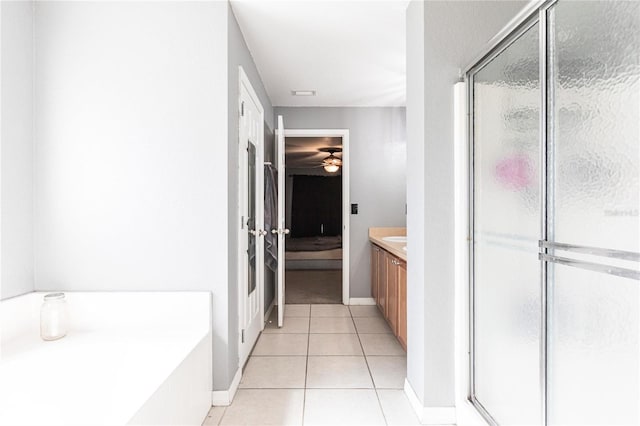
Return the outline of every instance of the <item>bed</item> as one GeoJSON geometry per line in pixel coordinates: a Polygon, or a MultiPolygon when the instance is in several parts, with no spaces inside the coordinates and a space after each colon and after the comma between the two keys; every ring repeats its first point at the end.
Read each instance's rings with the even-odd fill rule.
{"type": "Polygon", "coordinates": [[[342,269],[342,241],[341,236],[316,236],[314,237],[292,238],[287,238],[285,242],[285,269],[342,269]]]}

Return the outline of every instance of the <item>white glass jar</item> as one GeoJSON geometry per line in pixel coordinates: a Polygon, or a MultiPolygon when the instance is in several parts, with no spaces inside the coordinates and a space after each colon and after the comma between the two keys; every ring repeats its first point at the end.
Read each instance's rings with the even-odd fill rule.
{"type": "Polygon", "coordinates": [[[40,332],[42,340],[49,341],[59,339],[63,337],[67,334],[68,319],[67,306],[64,293],[51,293],[45,295],[40,314],[40,332]]]}

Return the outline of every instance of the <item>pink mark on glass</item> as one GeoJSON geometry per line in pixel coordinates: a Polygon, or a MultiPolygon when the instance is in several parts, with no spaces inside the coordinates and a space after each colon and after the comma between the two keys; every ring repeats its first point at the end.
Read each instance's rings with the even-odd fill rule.
{"type": "Polygon", "coordinates": [[[523,189],[530,185],[533,179],[533,171],[529,159],[522,155],[516,155],[499,161],[495,168],[496,175],[499,182],[508,187],[517,190],[523,189]]]}

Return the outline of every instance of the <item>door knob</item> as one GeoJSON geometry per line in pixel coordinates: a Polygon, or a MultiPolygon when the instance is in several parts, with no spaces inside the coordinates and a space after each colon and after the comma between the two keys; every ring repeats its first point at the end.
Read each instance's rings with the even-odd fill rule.
{"type": "Polygon", "coordinates": [[[263,236],[267,235],[267,231],[263,230],[259,230],[258,232],[258,236],[263,236]]]}
{"type": "Polygon", "coordinates": [[[285,228],[286,229],[272,229],[271,232],[273,234],[282,234],[286,235],[290,233],[290,230],[285,228]]]}
{"type": "Polygon", "coordinates": [[[256,236],[257,232],[256,234],[256,230],[249,229],[248,231],[249,233],[250,234],[254,236],[256,236]]]}

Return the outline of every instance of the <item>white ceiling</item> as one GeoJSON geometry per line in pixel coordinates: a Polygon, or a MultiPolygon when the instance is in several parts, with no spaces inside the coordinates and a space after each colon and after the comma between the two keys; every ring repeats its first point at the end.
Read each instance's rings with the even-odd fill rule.
{"type": "Polygon", "coordinates": [[[270,98],[274,106],[404,106],[406,97],[405,54],[405,14],[408,0],[363,0],[357,1],[313,0],[231,0],[232,7],[270,98]],[[291,90],[315,90],[318,94],[313,97],[295,97],[291,95],[291,90]]]}

